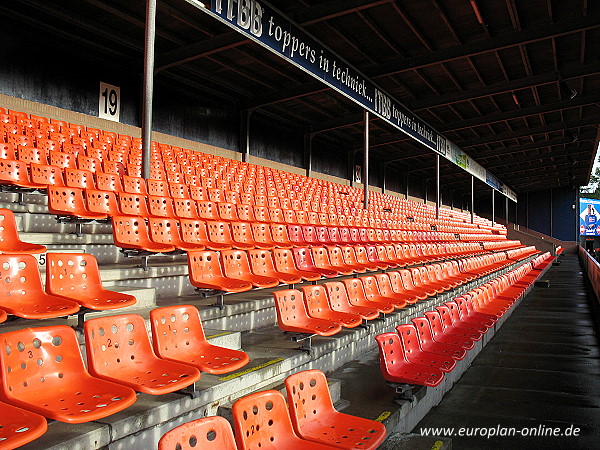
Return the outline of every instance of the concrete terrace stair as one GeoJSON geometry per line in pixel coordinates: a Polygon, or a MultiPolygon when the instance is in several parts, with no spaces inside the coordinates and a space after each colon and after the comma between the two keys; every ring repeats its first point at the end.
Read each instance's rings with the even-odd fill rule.
{"type": "MultiPolygon", "coordinates": [[[[211,328],[206,334],[231,342],[241,335],[242,349],[249,354],[251,361],[247,366],[231,374],[219,376],[204,374],[196,385],[197,398],[179,392],[157,397],[138,393],[138,401],[127,409],[104,419],[82,425],[71,425],[58,422],[51,422],[47,434],[22,449],[84,449],[108,446],[112,449],[153,449],[161,435],[178,424],[204,416],[218,414],[220,408],[229,406],[238,398],[250,393],[279,386],[287,376],[298,371],[315,368],[330,373],[351,362],[376,353],[375,335],[392,330],[396,325],[404,323],[454,296],[462,294],[472,287],[471,283],[443,296],[426,300],[388,315],[382,320],[373,320],[368,328],[347,329],[332,337],[314,337],[312,352],[298,351],[298,345],[274,325],[276,319],[272,299],[268,299],[266,290],[233,295],[227,300],[225,309],[207,308],[202,302],[212,302],[211,298],[195,300],[201,311],[206,328],[211,328]],[[246,321],[238,327],[252,329],[243,333],[214,331],[218,323],[232,323],[242,318],[246,321]],[[263,321],[272,325],[254,326],[263,321]]],[[[456,371],[441,386],[433,390],[425,390],[420,395],[427,399],[408,406],[400,406],[383,421],[392,430],[403,422],[419,422],[413,411],[425,414],[425,405],[434,405],[461,375],[456,371]]],[[[465,369],[485,343],[479,343],[461,366],[465,369]]],[[[377,358],[370,363],[380,379],[377,358]]],[[[187,303],[187,298],[172,299],[174,304],[187,303]]],[[[393,404],[393,393],[390,388],[386,399],[393,404]]],[[[478,285],[486,282],[491,276],[479,280],[478,285]]],[[[146,318],[148,311],[140,311],[146,318]]]]}

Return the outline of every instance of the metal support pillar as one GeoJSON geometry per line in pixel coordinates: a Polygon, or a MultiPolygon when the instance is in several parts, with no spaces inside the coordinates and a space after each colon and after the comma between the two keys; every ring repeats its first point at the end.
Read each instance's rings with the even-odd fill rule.
{"type": "Polygon", "coordinates": [[[242,153],[242,161],[248,163],[250,162],[250,118],[254,110],[252,109],[241,110],[240,135],[240,149],[242,153]]]}
{"type": "Polygon", "coordinates": [[[473,225],[474,221],[474,177],[472,174],[471,179],[471,199],[470,204],[471,222],[473,225]]]}
{"type": "Polygon", "coordinates": [[[492,188],[492,226],[496,225],[495,224],[495,189],[492,188]]]}
{"type": "Polygon", "coordinates": [[[439,220],[440,214],[440,155],[436,153],[436,220],[439,220]]]}
{"type": "Polygon", "coordinates": [[[385,194],[386,186],[386,170],[387,166],[384,162],[381,167],[382,167],[382,171],[381,175],[382,179],[382,194],[385,194]]]}
{"type": "Polygon", "coordinates": [[[157,0],[146,0],[145,46],[144,55],[144,67],[142,117],[142,176],[146,179],[150,178],[151,160],[151,145],[153,97],[154,66],[155,52],[155,38],[156,4],[157,0]]]}
{"type": "Polygon", "coordinates": [[[312,142],[315,135],[311,133],[309,133],[304,135],[304,149],[305,169],[305,173],[306,177],[311,177],[312,171],[312,142]]]}
{"type": "Polygon", "coordinates": [[[409,175],[407,172],[405,175],[405,197],[407,201],[409,197],[409,175]]]}
{"type": "Polygon", "coordinates": [[[369,123],[370,119],[368,110],[364,110],[364,145],[363,168],[363,172],[362,179],[363,177],[364,197],[364,210],[368,209],[369,203],[369,191],[368,187],[369,179],[369,123]]]}
{"type": "Polygon", "coordinates": [[[508,197],[505,197],[505,207],[506,225],[508,229],[509,217],[509,204],[508,197]]]}

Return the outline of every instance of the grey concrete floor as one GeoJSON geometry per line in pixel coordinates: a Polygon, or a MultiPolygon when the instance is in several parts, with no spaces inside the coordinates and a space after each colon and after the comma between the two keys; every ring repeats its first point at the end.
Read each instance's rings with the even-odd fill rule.
{"type": "Polygon", "coordinates": [[[550,281],[550,287],[535,287],[474,361],[471,367],[437,406],[414,428],[413,433],[419,433],[423,427],[452,428],[438,434],[447,436],[452,434],[452,448],[457,449],[600,449],[600,358],[598,324],[598,301],[587,287],[576,255],[562,255],[560,265],[552,267],[542,278],[550,281]],[[477,436],[456,436],[461,427],[479,428],[468,432],[477,436]],[[504,436],[481,436],[490,433],[487,428],[493,429],[492,433],[503,432],[504,436]],[[555,426],[563,436],[549,436],[555,426]],[[564,435],[569,432],[573,434],[579,428],[578,436],[564,435]]]}

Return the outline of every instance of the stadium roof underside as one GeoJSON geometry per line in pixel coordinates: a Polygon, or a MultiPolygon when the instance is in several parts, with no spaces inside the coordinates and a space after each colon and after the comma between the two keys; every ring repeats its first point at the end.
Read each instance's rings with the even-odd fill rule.
{"type": "MultiPolygon", "coordinates": [[[[469,155],[519,194],[546,188],[587,185],[599,137],[600,86],[600,2],[585,0],[498,0],[324,0],[272,1],[268,2],[306,30],[465,151],[469,155]]],[[[256,108],[256,113],[287,123],[350,152],[361,152],[364,126],[361,107],[183,0],[158,0],[156,42],[156,80],[180,84],[192,94],[241,109],[256,108]]],[[[56,3],[43,0],[14,0],[0,6],[0,13],[13,21],[95,53],[125,69],[142,71],[144,45],[145,0],[64,0],[56,3]]],[[[435,153],[376,117],[370,124],[370,154],[377,162],[423,178],[435,178],[435,153]]],[[[468,193],[470,175],[449,161],[442,159],[442,185],[468,193]]]]}

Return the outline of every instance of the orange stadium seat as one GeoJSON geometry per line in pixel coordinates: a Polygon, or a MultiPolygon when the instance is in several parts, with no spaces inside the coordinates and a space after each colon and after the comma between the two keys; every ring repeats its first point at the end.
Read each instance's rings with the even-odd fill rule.
{"type": "Polygon", "coordinates": [[[24,242],[20,239],[14,214],[10,209],[0,208],[0,253],[7,254],[36,254],[46,252],[46,247],[42,245],[32,243],[24,242]]]}
{"type": "Polygon", "coordinates": [[[279,285],[279,281],[277,278],[263,275],[256,275],[251,270],[248,255],[245,251],[233,249],[234,250],[225,250],[221,252],[221,258],[223,265],[224,272],[226,277],[250,282],[254,286],[260,288],[267,288],[279,285]]]}
{"type": "Polygon", "coordinates": [[[321,285],[302,286],[302,291],[308,313],[311,317],[327,320],[338,323],[347,328],[354,328],[362,324],[362,318],[359,314],[334,310],[329,301],[326,289],[321,285]]]}
{"type": "Polygon", "coordinates": [[[158,450],[192,450],[195,448],[206,450],[237,450],[237,447],[231,426],[225,418],[218,416],[210,416],[194,420],[183,424],[169,431],[162,436],[158,443],[158,450]]]}
{"type": "Polygon", "coordinates": [[[330,336],[336,334],[341,331],[342,327],[339,323],[328,320],[316,318],[309,316],[308,311],[303,299],[303,295],[301,291],[294,289],[275,291],[274,296],[277,315],[277,321],[280,329],[289,332],[316,334],[322,336],[330,336]]]}
{"type": "Polygon", "coordinates": [[[320,370],[305,370],[286,377],[285,383],[290,414],[295,431],[301,438],[323,444],[346,449],[375,449],[382,443],[386,436],[386,428],[382,423],[372,420],[341,413],[336,410],[333,404],[326,377],[320,370]]]}
{"type": "Polygon", "coordinates": [[[146,223],[143,217],[135,216],[112,216],[112,224],[114,244],[120,248],[155,253],[168,253],[176,250],[174,245],[155,242],[151,240],[146,223]]]}
{"type": "Polygon", "coordinates": [[[405,357],[404,352],[400,338],[398,334],[394,332],[389,332],[374,336],[378,344],[380,359],[380,369],[384,379],[390,382],[404,384],[413,384],[434,387],[439,385],[444,380],[444,373],[438,369],[409,362],[405,357]]]}
{"type": "Polygon", "coordinates": [[[249,362],[249,357],[245,352],[217,346],[209,343],[205,336],[199,311],[196,307],[189,305],[178,305],[153,309],[150,313],[151,326],[153,338],[152,342],[155,353],[161,358],[179,362],[193,366],[202,372],[214,374],[222,374],[232,372],[241,368],[249,362]]]}
{"type": "Polygon", "coordinates": [[[48,427],[46,419],[40,415],[8,404],[0,401],[0,444],[2,448],[11,449],[19,447],[36,439],[45,433],[48,427]]]}
{"type": "Polygon", "coordinates": [[[4,333],[0,336],[3,350],[0,354],[1,382],[0,394],[5,401],[48,418],[70,423],[82,423],[100,419],[125,409],[136,401],[136,395],[133,390],[125,386],[93,377],[89,374],[84,365],[77,336],[74,330],[67,326],[52,326],[48,327],[30,328],[4,333]]]}
{"type": "Polygon", "coordinates": [[[299,438],[294,431],[284,396],[279,391],[269,390],[248,395],[236,401],[233,406],[233,418],[237,445],[239,450],[249,450],[260,448],[267,450],[295,450],[301,448],[305,450],[322,450],[336,448],[332,446],[317,443],[299,438]]]}
{"type": "Polygon", "coordinates": [[[12,315],[29,319],[40,319],[61,317],[77,313],[79,309],[79,304],[71,300],[46,293],[42,285],[37,261],[35,257],[27,254],[17,255],[11,255],[1,254],[0,259],[0,265],[3,269],[2,278],[4,285],[0,299],[0,308],[12,315]]]}
{"type": "Polygon", "coordinates": [[[55,296],[64,297],[77,302],[83,307],[95,310],[110,310],[135,305],[136,299],[133,295],[107,290],[103,288],[97,261],[93,255],[82,253],[48,253],[47,257],[46,280],[46,292],[55,296]]]}
{"type": "Polygon", "coordinates": [[[153,351],[146,329],[144,319],[136,314],[127,314],[90,319],[84,322],[84,328],[88,368],[91,374],[98,377],[109,381],[127,386],[137,391],[157,395],[173,392],[186,387],[200,379],[200,372],[196,368],[189,365],[158,358],[153,351]]]}
{"type": "Polygon", "coordinates": [[[192,251],[188,252],[188,272],[191,284],[202,289],[210,289],[231,292],[243,292],[252,289],[252,283],[248,281],[229,278],[224,275],[219,255],[217,252],[205,250],[206,251],[192,251]]]}

